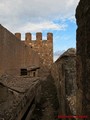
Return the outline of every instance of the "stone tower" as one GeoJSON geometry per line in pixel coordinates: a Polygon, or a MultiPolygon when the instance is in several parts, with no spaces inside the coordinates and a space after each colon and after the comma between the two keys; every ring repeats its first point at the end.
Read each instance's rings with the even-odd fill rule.
{"type": "MultiPolygon", "coordinates": [[[[37,52],[41,59],[41,63],[46,69],[49,68],[50,69],[53,62],[53,34],[51,33],[47,33],[47,40],[42,40],[42,34],[43,33],[40,32],[36,33],[36,40],[32,40],[32,34],[30,33],[26,33],[25,36],[25,44],[30,45],[33,49],[36,53],[37,52]]],[[[17,38],[21,39],[21,37],[20,33],[15,33],[16,37],[19,37],[17,38]]]]}

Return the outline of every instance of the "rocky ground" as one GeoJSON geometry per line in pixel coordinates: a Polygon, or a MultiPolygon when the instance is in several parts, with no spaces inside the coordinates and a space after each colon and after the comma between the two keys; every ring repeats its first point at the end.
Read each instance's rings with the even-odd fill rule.
{"type": "Polygon", "coordinates": [[[58,101],[56,88],[53,78],[49,75],[50,76],[46,77],[42,80],[41,81],[41,91],[40,95],[41,93],[41,98],[39,102],[38,104],[37,102],[36,108],[33,114],[32,120],[57,120],[58,116],[59,103],[58,101]]]}

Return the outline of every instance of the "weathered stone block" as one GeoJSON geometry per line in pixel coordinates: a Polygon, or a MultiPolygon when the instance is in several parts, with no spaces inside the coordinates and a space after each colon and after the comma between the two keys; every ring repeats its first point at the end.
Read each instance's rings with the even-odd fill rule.
{"type": "Polygon", "coordinates": [[[79,97],[78,98],[79,94],[77,94],[77,101],[79,101],[79,104],[77,104],[77,114],[80,115],[88,115],[86,116],[90,115],[90,101],[89,97],[90,91],[89,93],[90,89],[90,76],[89,78],[90,74],[90,21],[89,23],[90,19],[90,0],[80,0],[79,5],[77,7],[76,12],[77,26],[78,24],[77,35],[77,79],[78,91],[82,91],[81,97],[79,97]],[[80,107],[80,111],[78,110],[80,107]]]}

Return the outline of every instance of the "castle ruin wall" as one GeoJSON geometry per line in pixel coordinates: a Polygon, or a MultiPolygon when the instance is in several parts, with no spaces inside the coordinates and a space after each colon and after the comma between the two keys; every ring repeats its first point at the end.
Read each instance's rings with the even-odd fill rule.
{"type": "Polygon", "coordinates": [[[17,34],[17,37],[15,37],[15,35],[10,32],[5,28],[1,25],[0,26],[0,76],[6,73],[7,74],[15,74],[13,75],[17,74],[19,75],[21,67],[22,68],[24,68],[32,66],[39,66],[40,59],[37,53],[35,53],[30,46],[28,46],[20,40],[21,35],[19,34],[21,33],[17,34]]]}
{"type": "MultiPolygon", "coordinates": [[[[37,33],[36,34],[36,40],[32,40],[32,34],[30,33],[26,33],[25,36],[25,40],[24,41],[26,45],[31,46],[36,53],[38,53],[38,55],[40,56],[41,62],[41,66],[42,64],[44,68],[49,69],[50,69],[52,64],[53,64],[53,34],[51,33],[47,33],[47,40],[42,40],[42,34],[43,33],[39,32],[37,33]]],[[[16,37],[20,39],[21,39],[21,37],[20,33],[15,33],[16,37]]]]}

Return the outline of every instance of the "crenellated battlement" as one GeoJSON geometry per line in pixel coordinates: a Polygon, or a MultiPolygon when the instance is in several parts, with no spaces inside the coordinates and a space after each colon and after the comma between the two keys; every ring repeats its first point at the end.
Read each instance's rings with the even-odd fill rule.
{"type": "MultiPolygon", "coordinates": [[[[47,33],[47,39],[45,40],[42,39],[42,33],[41,32],[37,32],[36,35],[36,40],[33,40],[32,38],[32,34],[30,33],[25,33],[25,40],[24,41],[27,46],[31,46],[32,49],[37,52],[41,59],[42,59],[43,63],[41,63],[45,66],[47,67],[45,68],[50,68],[53,62],[53,34],[51,33],[47,33]]],[[[15,36],[19,39],[21,40],[21,33],[15,33],[15,36]]]]}
{"type": "Polygon", "coordinates": [[[15,36],[19,39],[21,40],[21,33],[15,33],[15,36]]]}
{"type": "MultiPolygon", "coordinates": [[[[32,41],[32,34],[28,32],[29,33],[25,33],[25,41],[29,42],[28,43],[32,41]]],[[[42,33],[41,32],[37,32],[36,35],[36,41],[38,41],[42,40],[42,33]]],[[[53,39],[53,34],[51,33],[47,33],[47,40],[52,41],[53,39]]],[[[15,36],[19,39],[21,40],[21,33],[15,33],[15,36]]]]}
{"type": "Polygon", "coordinates": [[[36,40],[42,40],[42,33],[41,32],[37,32],[36,35],[36,40]]]}

